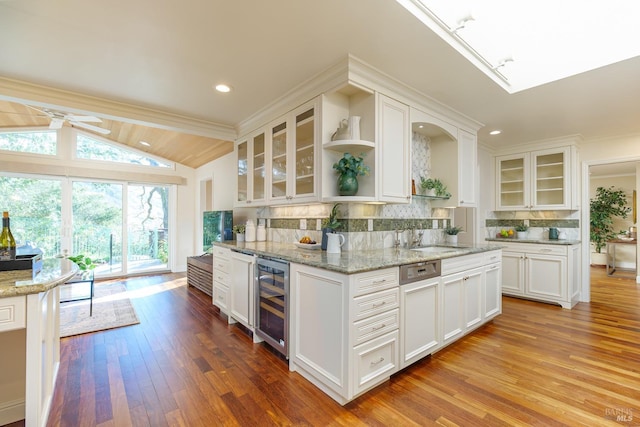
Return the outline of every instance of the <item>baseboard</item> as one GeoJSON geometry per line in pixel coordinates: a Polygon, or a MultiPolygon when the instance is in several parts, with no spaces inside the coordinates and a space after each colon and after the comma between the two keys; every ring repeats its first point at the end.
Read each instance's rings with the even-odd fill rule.
{"type": "Polygon", "coordinates": [[[0,403],[0,425],[4,425],[16,422],[25,419],[25,402],[23,398],[18,400],[4,402],[0,403]]]}

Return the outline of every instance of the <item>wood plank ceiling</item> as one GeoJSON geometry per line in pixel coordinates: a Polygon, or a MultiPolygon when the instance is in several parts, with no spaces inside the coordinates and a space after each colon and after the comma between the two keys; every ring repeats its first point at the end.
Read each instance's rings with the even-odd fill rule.
{"type": "MultiPolygon", "coordinates": [[[[101,118],[102,123],[90,123],[93,125],[110,130],[111,134],[105,135],[84,129],[81,131],[88,132],[114,142],[193,168],[197,168],[209,162],[225,155],[233,151],[233,142],[157,128],[136,124],[105,119],[101,118]],[[143,146],[139,141],[145,141],[151,146],[143,146]]],[[[7,128],[24,128],[49,126],[50,118],[36,110],[21,104],[0,100],[0,129],[7,128]]],[[[64,126],[71,126],[65,120],[64,126]]]]}

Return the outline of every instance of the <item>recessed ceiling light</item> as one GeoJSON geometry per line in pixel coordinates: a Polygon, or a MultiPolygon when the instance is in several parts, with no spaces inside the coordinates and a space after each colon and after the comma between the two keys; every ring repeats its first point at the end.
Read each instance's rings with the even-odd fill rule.
{"type": "Polygon", "coordinates": [[[489,134],[492,135],[496,135],[501,134],[501,130],[492,130],[494,131],[490,131],[489,134]]]}
{"type": "Polygon", "coordinates": [[[231,87],[225,84],[219,84],[215,86],[215,88],[216,90],[223,93],[227,93],[231,91],[231,87]]]}
{"type": "Polygon", "coordinates": [[[139,142],[141,145],[149,147],[151,144],[145,141],[139,141],[139,142]]]}

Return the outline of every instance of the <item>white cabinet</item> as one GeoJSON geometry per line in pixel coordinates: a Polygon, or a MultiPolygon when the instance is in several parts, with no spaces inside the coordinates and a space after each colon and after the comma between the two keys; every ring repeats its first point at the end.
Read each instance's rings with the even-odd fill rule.
{"type": "Polygon", "coordinates": [[[222,313],[229,315],[230,301],[230,294],[229,289],[230,283],[230,270],[231,272],[230,261],[231,252],[229,249],[216,246],[214,246],[213,249],[213,304],[220,308],[222,313]]]}
{"type": "Polygon", "coordinates": [[[383,95],[378,94],[378,132],[377,145],[379,201],[401,203],[408,203],[411,199],[410,164],[410,139],[409,106],[383,95]]]}
{"type": "Polygon", "coordinates": [[[444,183],[451,196],[448,200],[436,200],[432,201],[433,206],[441,207],[477,207],[477,186],[478,178],[477,155],[477,137],[475,133],[470,132],[444,120],[411,107],[411,126],[414,131],[427,137],[430,145],[431,159],[431,169],[429,177],[438,179],[444,183]]]}
{"type": "Polygon", "coordinates": [[[563,147],[502,156],[496,157],[496,180],[497,184],[496,193],[496,210],[529,210],[577,209],[578,196],[575,187],[575,174],[576,152],[574,146],[563,147]]]}
{"type": "Polygon", "coordinates": [[[564,308],[572,308],[579,300],[580,269],[575,267],[579,263],[580,245],[555,245],[506,243],[503,253],[503,264],[504,268],[502,290],[504,294],[559,304],[564,308]]]}
{"type": "Polygon", "coordinates": [[[266,204],[266,133],[264,129],[261,129],[236,142],[235,147],[235,151],[237,163],[237,194],[235,204],[237,206],[260,206],[266,204]]]}
{"type": "Polygon", "coordinates": [[[292,263],[290,267],[290,326],[290,369],[298,372],[337,401],[343,404],[389,378],[399,368],[399,306],[398,267],[350,275],[292,263]]]}
{"type": "Polygon", "coordinates": [[[400,286],[400,310],[401,314],[400,327],[400,341],[401,345],[400,352],[401,357],[400,364],[401,369],[434,352],[441,344],[440,321],[441,312],[440,277],[436,277],[400,286]]]}
{"type": "Polygon", "coordinates": [[[231,264],[230,285],[231,303],[229,313],[229,317],[238,321],[251,330],[254,323],[254,277],[255,257],[247,254],[231,251],[230,260],[231,264]]]}
{"type": "Polygon", "coordinates": [[[501,287],[502,279],[502,265],[499,259],[490,264],[485,267],[485,290],[484,295],[485,299],[483,316],[485,320],[491,319],[501,313],[502,305],[501,307],[502,293],[501,287]]]}
{"type": "Polygon", "coordinates": [[[266,168],[270,171],[268,178],[269,195],[268,200],[270,205],[288,203],[317,202],[319,191],[317,145],[319,129],[318,113],[320,100],[316,99],[297,108],[283,117],[276,120],[269,125],[267,131],[267,150],[269,161],[266,168]]]}

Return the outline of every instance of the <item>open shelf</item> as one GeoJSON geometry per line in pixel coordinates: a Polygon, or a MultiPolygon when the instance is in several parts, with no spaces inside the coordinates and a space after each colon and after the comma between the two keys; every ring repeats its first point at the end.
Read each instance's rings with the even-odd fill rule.
{"type": "Polygon", "coordinates": [[[324,143],[323,148],[341,152],[351,152],[352,154],[364,151],[368,151],[375,148],[375,143],[370,141],[362,140],[336,140],[324,143]]]}

